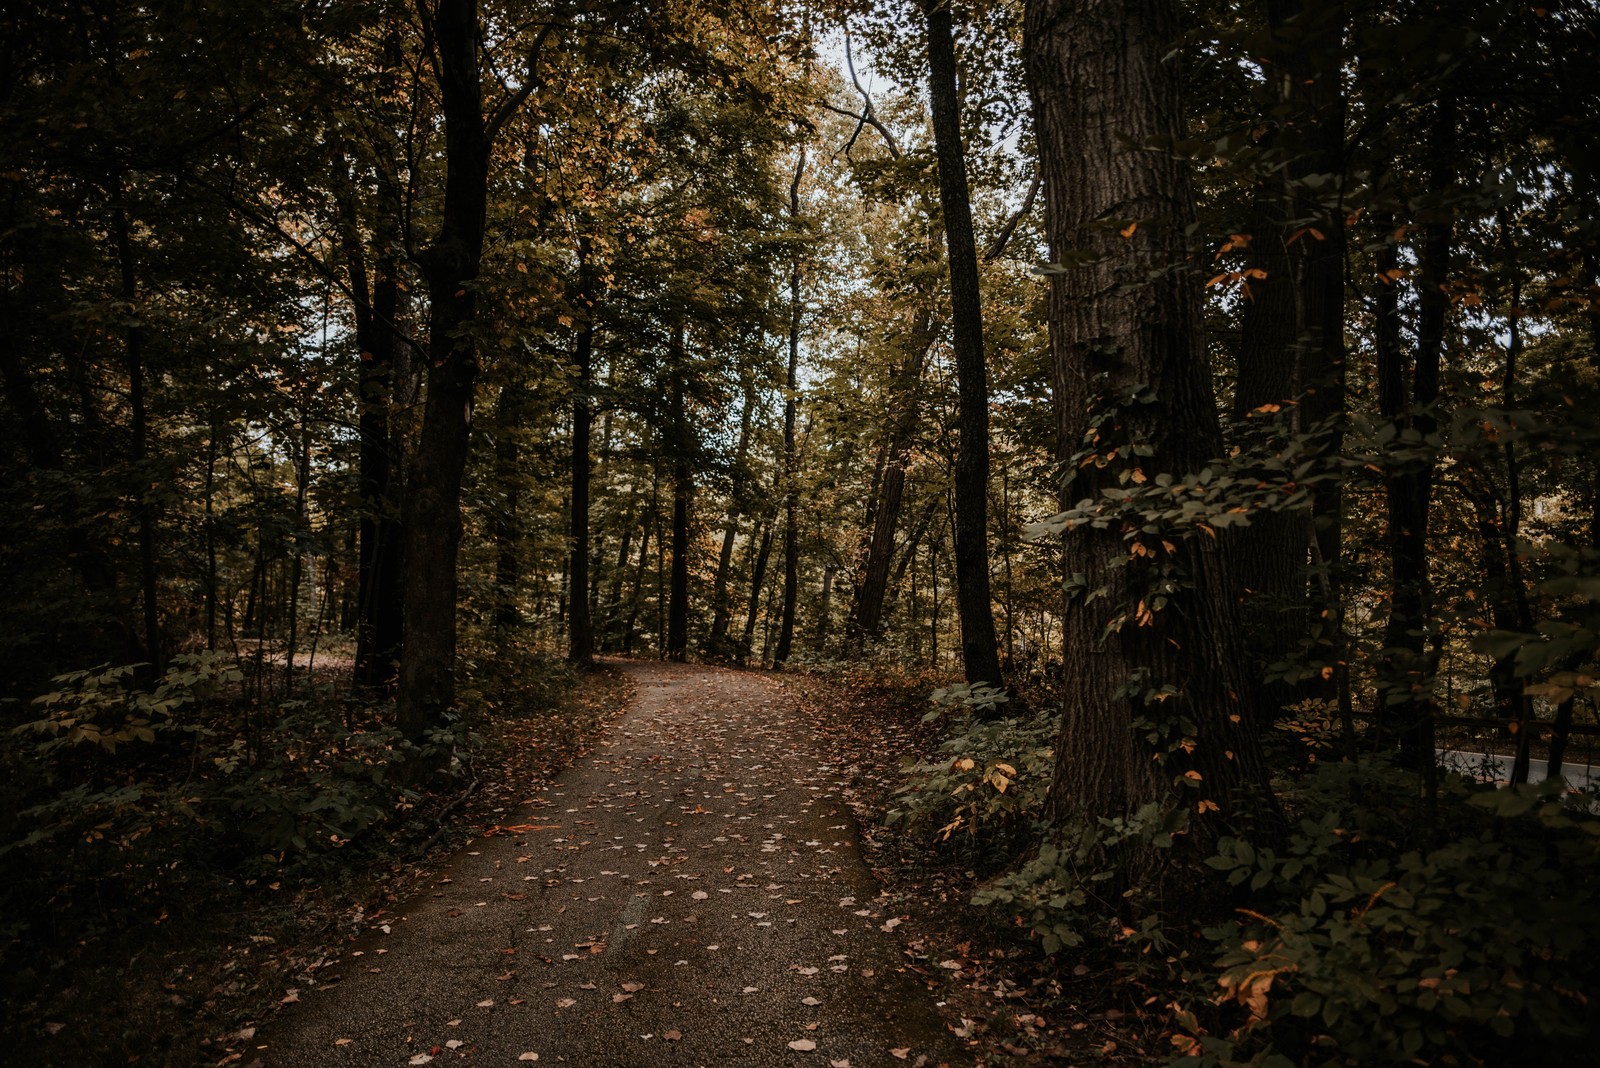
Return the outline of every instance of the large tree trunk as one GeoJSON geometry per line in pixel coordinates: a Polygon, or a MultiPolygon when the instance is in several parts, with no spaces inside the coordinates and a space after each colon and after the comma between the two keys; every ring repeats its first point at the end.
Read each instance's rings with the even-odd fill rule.
{"type": "Polygon", "coordinates": [[[976,250],[963,148],[952,24],[948,0],[925,0],[928,26],[929,87],[950,278],[954,350],[958,391],[959,444],[954,473],[955,493],[954,553],[965,678],[971,683],[1002,684],[994,622],[989,569],[987,507],[989,464],[988,395],[976,250]]]}
{"type": "Polygon", "coordinates": [[[478,56],[479,23],[476,0],[439,0],[432,20],[445,128],[446,183],[440,229],[422,259],[430,296],[427,393],[421,429],[412,458],[405,504],[407,559],[405,594],[405,640],[397,708],[397,724],[408,740],[422,742],[428,731],[442,725],[455,699],[454,676],[457,634],[457,560],[462,528],[460,498],[479,362],[473,332],[476,313],[476,278],[480,269],[486,219],[489,141],[483,114],[478,56]]]}
{"type": "MultiPolygon", "coordinates": [[[[1180,37],[1179,13],[1173,0],[1139,0],[1118,6],[1081,0],[1031,0],[1027,6],[1024,50],[1046,191],[1046,228],[1053,262],[1073,261],[1075,251],[1092,255],[1090,264],[1060,269],[1050,278],[1049,319],[1059,451],[1069,473],[1062,504],[1103,503],[1102,495],[1164,472],[1179,478],[1198,471],[1222,449],[1204,337],[1198,280],[1186,265],[1185,233],[1196,215],[1184,163],[1144,145],[1183,135],[1179,69],[1164,57],[1180,37]],[[1131,405],[1124,397],[1140,386],[1149,390],[1131,405]]],[[[1253,790],[1266,797],[1266,775],[1255,734],[1244,721],[1250,685],[1237,625],[1237,591],[1210,530],[1173,528],[1149,539],[1139,533],[1143,517],[1112,512],[1106,530],[1082,524],[1064,534],[1064,571],[1074,578],[1064,610],[1064,712],[1049,813],[1058,824],[1095,827],[1099,817],[1127,817],[1149,803],[1189,810],[1189,840],[1202,851],[1253,790]],[[1186,577],[1159,603],[1153,585],[1173,573],[1186,577]],[[1149,555],[1129,556],[1135,542],[1149,555]]]]}
{"type": "Polygon", "coordinates": [[[580,316],[574,354],[576,377],[573,386],[570,531],[571,535],[569,645],[568,660],[578,664],[590,664],[594,653],[594,633],[589,594],[591,443],[593,416],[592,391],[592,359],[594,328],[590,274],[591,242],[585,237],[579,239],[578,258],[579,281],[576,298],[580,316]]]}
{"type": "MultiPolygon", "coordinates": [[[[798,459],[796,443],[796,408],[798,357],[803,310],[800,302],[801,270],[800,254],[796,250],[789,278],[790,314],[787,367],[785,385],[783,465],[785,529],[784,542],[784,584],[779,636],[773,657],[773,670],[780,670],[790,655],[793,638],[798,590],[798,459]]],[[[806,163],[806,154],[802,148],[797,161],[790,193],[790,226],[798,227],[800,210],[799,190],[806,163]]]]}

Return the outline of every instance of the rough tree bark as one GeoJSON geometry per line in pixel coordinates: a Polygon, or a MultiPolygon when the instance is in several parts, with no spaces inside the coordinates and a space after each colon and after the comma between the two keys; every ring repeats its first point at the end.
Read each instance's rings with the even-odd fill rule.
{"type": "MultiPolygon", "coordinates": [[[[1030,0],[1026,7],[1024,49],[1046,192],[1046,226],[1052,261],[1081,263],[1050,275],[1049,321],[1059,453],[1066,460],[1090,443],[1103,463],[1071,467],[1061,500],[1069,507],[1122,486],[1119,475],[1196,472],[1222,448],[1203,333],[1200,288],[1183,242],[1195,209],[1184,163],[1145,144],[1183,133],[1179,69],[1165,57],[1180,35],[1179,6],[1172,0],[1135,0],[1118,6],[1089,0],[1030,0]],[[1146,402],[1112,408],[1135,387],[1147,387],[1146,402]],[[1133,457],[1126,446],[1137,443],[1149,455],[1133,457]]],[[[1250,685],[1237,624],[1237,592],[1215,539],[1201,530],[1174,531],[1144,547],[1151,557],[1129,558],[1138,523],[1118,520],[1102,531],[1082,525],[1064,535],[1064,566],[1074,588],[1064,608],[1064,712],[1049,812],[1062,826],[1130,815],[1148,803],[1189,809],[1189,840],[1203,850],[1252,788],[1265,793],[1266,776],[1256,737],[1244,721],[1250,685]],[[1146,607],[1145,569],[1169,566],[1186,578],[1164,607],[1146,607]],[[1187,748],[1180,744],[1180,717],[1195,727],[1187,748]],[[1148,742],[1151,731],[1168,732],[1171,747],[1148,742]]]]}

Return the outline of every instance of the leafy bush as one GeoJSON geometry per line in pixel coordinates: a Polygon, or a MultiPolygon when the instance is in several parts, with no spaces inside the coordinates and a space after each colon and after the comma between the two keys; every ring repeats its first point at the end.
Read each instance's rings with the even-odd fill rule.
{"type": "Polygon", "coordinates": [[[1005,692],[989,686],[960,684],[935,690],[932,698],[935,708],[924,717],[925,722],[948,721],[952,732],[940,745],[941,760],[926,762],[908,761],[903,771],[909,781],[896,793],[900,803],[885,818],[943,842],[955,842],[990,863],[1003,862],[1035,834],[1054,769],[1054,745],[1057,726],[1052,718],[981,718],[983,714],[1006,706],[1005,692]]]}
{"type": "Polygon", "coordinates": [[[144,681],[142,665],[103,666],[58,676],[51,691],[32,701],[34,716],[0,737],[5,816],[0,818],[0,857],[17,875],[5,886],[7,929],[15,935],[42,918],[61,928],[49,902],[81,897],[77,890],[93,885],[95,902],[108,913],[127,900],[163,901],[174,886],[193,878],[247,877],[327,856],[410,802],[395,768],[414,753],[391,727],[373,725],[374,711],[319,692],[313,700],[280,701],[269,719],[229,685],[243,680],[238,667],[211,653],[178,656],[159,680],[144,681]]]}
{"type": "Polygon", "coordinates": [[[1107,942],[1135,941],[1151,946],[1167,945],[1160,911],[1144,907],[1138,886],[1119,888],[1118,848],[1127,845],[1169,848],[1186,814],[1186,809],[1164,809],[1152,802],[1125,819],[1101,819],[1093,826],[1083,823],[1060,826],[1025,863],[981,888],[973,897],[973,904],[1005,911],[1036,936],[1046,954],[1082,945],[1093,932],[1104,935],[1107,942]],[[1129,918],[1140,926],[1128,926],[1129,918]]]}
{"type": "Polygon", "coordinates": [[[1412,777],[1383,768],[1330,764],[1308,779],[1300,801],[1307,814],[1281,851],[1259,847],[1239,838],[1223,839],[1210,863],[1249,899],[1235,919],[1206,932],[1219,946],[1211,1003],[1181,1010],[1176,1065],[1185,1068],[1251,1066],[1511,1063],[1538,1058],[1561,1064],[1581,1061],[1597,1020],[1588,1000],[1600,977],[1600,914],[1592,907],[1600,881],[1600,821],[1551,786],[1499,790],[1451,776],[1444,785],[1433,822],[1422,812],[1412,777]]]}

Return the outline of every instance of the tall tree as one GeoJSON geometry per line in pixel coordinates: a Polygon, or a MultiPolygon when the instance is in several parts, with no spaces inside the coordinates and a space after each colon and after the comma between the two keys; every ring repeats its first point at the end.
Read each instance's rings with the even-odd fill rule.
{"type": "Polygon", "coordinates": [[[1174,0],[1144,0],[1113,6],[1086,0],[1031,0],[1026,7],[1024,49],[1046,198],[1046,227],[1052,263],[1048,311],[1059,454],[1064,472],[1064,561],[1069,593],[1064,608],[1063,717],[1050,810],[1060,824],[1128,816],[1150,802],[1189,809],[1191,836],[1202,843],[1217,832],[1216,812],[1231,813],[1247,788],[1266,789],[1258,741],[1243,722],[1250,687],[1236,620],[1236,592],[1212,532],[1175,525],[1149,533],[1142,513],[1124,510],[1129,491],[1162,474],[1171,479],[1197,473],[1222,450],[1201,318],[1200,287],[1187,260],[1186,238],[1195,210],[1184,162],[1150,144],[1168,142],[1184,132],[1179,69],[1168,57],[1181,25],[1174,0]]]}
{"type": "MultiPolygon", "coordinates": [[[[796,441],[796,424],[799,354],[803,315],[801,299],[802,262],[800,250],[795,248],[789,278],[789,300],[788,355],[786,368],[783,436],[783,502],[785,522],[783,599],[781,604],[779,637],[773,654],[773,668],[778,671],[788,659],[792,648],[799,583],[798,502],[798,453],[796,441]]],[[[806,151],[802,148],[797,157],[789,198],[789,220],[792,229],[798,230],[800,223],[800,189],[806,166],[806,151]]]]}
{"type": "Polygon", "coordinates": [[[998,685],[1002,682],[993,613],[988,548],[989,403],[977,259],[964,149],[961,138],[961,112],[950,0],[924,0],[928,32],[929,88],[949,270],[954,346],[959,398],[959,441],[955,472],[954,550],[965,678],[968,682],[998,685]]]}
{"type": "Polygon", "coordinates": [[[541,53],[553,29],[548,23],[530,47],[521,86],[503,99],[490,117],[484,114],[479,45],[482,35],[477,0],[440,0],[423,10],[424,35],[438,83],[445,130],[445,189],[438,230],[421,257],[429,292],[427,393],[421,427],[411,461],[404,512],[406,533],[405,640],[396,721],[408,739],[418,741],[443,722],[454,700],[459,542],[462,534],[461,491],[480,361],[476,342],[477,288],[485,237],[491,147],[499,130],[539,86],[541,53]]]}

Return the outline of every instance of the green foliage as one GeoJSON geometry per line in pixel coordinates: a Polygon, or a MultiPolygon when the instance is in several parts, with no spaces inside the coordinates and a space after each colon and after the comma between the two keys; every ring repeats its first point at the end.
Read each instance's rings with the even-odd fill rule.
{"type": "Polygon", "coordinates": [[[33,700],[46,714],[14,728],[12,734],[38,737],[37,751],[44,756],[64,747],[96,744],[110,754],[129,742],[155,742],[158,732],[177,731],[199,734],[207,729],[196,721],[180,722],[176,713],[216,696],[225,685],[243,680],[238,668],[212,652],[177,655],[159,683],[151,690],[138,685],[139,665],[108,665],[62,674],[52,680],[60,687],[33,700]]]}
{"type": "Polygon", "coordinates": [[[1552,786],[1498,789],[1451,777],[1440,793],[1435,834],[1422,818],[1413,779],[1387,768],[1330,764],[1308,779],[1299,800],[1307,815],[1280,850],[1225,837],[1209,861],[1244,897],[1235,919],[1206,931],[1219,948],[1214,973],[1202,980],[1216,989],[1210,1005],[1188,1007],[1178,1015],[1186,1033],[1175,1038],[1183,1068],[1309,1064],[1506,1063],[1542,1055],[1564,1064],[1580,1054],[1597,1021],[1587,999],[1600,977],[1600,917],[1592,907],[1600,876],[1600,820],[1552,786]]]}
{"type": "Polygon", "coordinates": [[[373,709],[345,705],[327,693],[277,703],[270,721],[230,686],[244,678],[236,665],[211,653],[179,656],[156,684],[140,686],[140,665],[103,666],[59,676],[55,688],[32,703],[45,714],[9,730],[0,749],[8,814],[0,824],[0,855],[20,875],[6,887],[5,907],[13,934],[41,918],[40,907],[69,888],[93,885],[102,910],[133,897],[164,898],[174,884],[222,875],[253,876],[318,862],[413,802],[395,771],[412,752],[393,728],[369,726],[373,709]]]}
{"type": "Polygon", "coordinates": [[[960,684],[937,689],[932,697],[935,708],[923,719],[929,723],[949,716],[954,730],[938,747],[943,758],[930,762],[908,761],[903,771],[909,781],[898,791],[899,804],[885,818],[942,843],[949,843],[990,863],[1006,859],[1037,830],[1054,768],[1054,740],[1058,727],[1053,717],[984,718],[1009,702],[1004,691],[982,684],[960,684]]]}
{"type": "Polygon", "coordinates": [[[1038,939],[1046,954],[1081,945],[1093,935],[1103,935],[1107,941],[1133,940],[1144,945],[1166,945],[1162,915],[1143,906],[1136,886],[1118,890],[1128,882],[1118,864],[1121,847],[1170,849],[1174,833],[1180,830],[1187,813],[1182,809],[1163,809],[1152,802],[1127,818],[1102,818],[1092,824],[1082,820],[1063,822],[1023,865],[984,886],[974,895],[973,904],[1008,912],[1038,939]],[[1128,926],[1130,916],[1139,926],[1128,926]]]}

